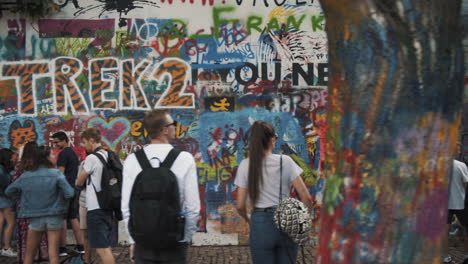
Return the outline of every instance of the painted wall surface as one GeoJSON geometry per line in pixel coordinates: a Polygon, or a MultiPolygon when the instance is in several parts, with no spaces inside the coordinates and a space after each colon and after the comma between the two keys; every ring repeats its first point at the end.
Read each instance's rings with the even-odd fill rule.
{"type": "Polygon", "coordinates": [[[317,263],[329,264],[336,263],[439,263],[443,253],[443,240],[446,236],[448,185],[458,141],[462,116],[464,62],[460,17],[461,1],[417,0],[382,1],[378,0],[355,1],[337,0],[320,0],[327,22],[330,63],[329,93],[326,136],[320,139],[326,141],[324,171],[327,184],[322,207],[317,263]]]}
{"type": "Polygon", "coordinates": [[[317,0],[200,0],[120,1],[76,0],[72,1],[54,1],[63,5],[59,13],[34,21],[22,15],[3,12],[0,21],[0,146],[16,150],[27,141],[36,139],[39,144],[51,144],[51,134],[63,130],[70,136],[72,145],[82,159],[85,154],[80,145],[79,133],[87,127],[101,128],[105,145],[118,153],[122,159],[146,143],[145,132],[141,122],[145,111],[156,108],[170,109],[174,118],[179,121],[175,146],[193,154],[197,163],[199,187],[202,204],[199,232],[195,235],[194,244],[247,244],[248,227],[235,212],[236,191],[233,183],[238,164],[245,157],[249,128],[254,119],[273,122],[279,136],[275,152],[282,151],[290,155],[305,171],[303,177],[319,208],[323,194],[324,178],[321,173],[324,157],[321,151],[324,147],[326,105],[328,100],[328,54],[323,14],[317,0]]]}

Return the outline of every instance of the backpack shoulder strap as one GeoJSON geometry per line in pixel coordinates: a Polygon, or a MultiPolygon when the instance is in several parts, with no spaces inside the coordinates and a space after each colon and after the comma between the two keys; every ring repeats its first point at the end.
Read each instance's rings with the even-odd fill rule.
{"type": "Polygon", "coordinates": [[[104,157],[96,152],[94,152],[90,154],[97,156],[100,161],[101,161],[103,165],[107,165],[107,161],[103,158],[104,157]]]}
{"type": "MultiPolygon", "coordinates": [[[[89,155],[95,155],[100,160],[103,165],[103,170],[107,165],[107,161],[103,158],[104,157],[96,152],[94,152],[89,155]]],[[[92,181],[91,176],[87,178],[88,183],[86,184],[90,185],[89,184],[93,185],[94,191],[97,192],[93,182],[92,181]]],[[[102,177],[102,175],[100,176],[102,177]]],[[[102,178],[100,179],[102,180],[102,178]]]]}
{"type": "Polygon", "coordinates": [[[152,167],[144,151],[144,149],[141,149],[136,152],[135,153],[136,158],[142,169],[143,170],[148,168],[152,168],[152,167]]]}
{"type": "Polygon", "coordinates": [[[177,149],[173,148],[172,148],[169,153],[165,159],[161,164],[160,166],[162,167],[169,168],[169,170],[172,166],[174,162],[180,153],[181,151],[177,149]]]}

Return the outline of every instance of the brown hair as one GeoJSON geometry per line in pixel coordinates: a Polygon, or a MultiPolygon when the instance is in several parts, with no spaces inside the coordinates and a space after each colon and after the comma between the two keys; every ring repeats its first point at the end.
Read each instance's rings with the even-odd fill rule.
{"type": "Polygon", "coordinates": [[[32,171],[37,170],[39,166],[38,162],[39,150],[37,143],[34,141],[25,144],[23,151],[23,152],[19,166],[21,170],[26,171],[32,171]]]}
{"type": "Polygon", "coordinates": [[[87,129],[81,133],[81,139],[88,139],[86,140],[92,139],[97,143],[101,142],[101,133],[99,129],[95,128],[89,128],[87,129]]]}
{"type": "Polygon", "coordinates": [[[49,160],[49,157],[51,153],[51,148],[47,146],[43,145],[39,147],[38,152],[38,158],[37,160],[38,166],[42,166],[48,168],[52,168],[54,167],[53,163],[49,160]]]}
{"type": "Polygon", "coordinates": [[[158,137],[161,133],[162,128],[166,125],[167,120],[167,116],[170,112],[167,110],[153,110],[145,113],[143,124],[148,133],[148,135],[150,139],[154,139],[158,137]]]}
{"type": "Polygon", "coordinates": [[[248,191],[250,199],[253,205],[255,204],[258,198],[259,194],[260,187],[263,183],[263,161],[265,157],[265,151],[268,147],[271,139],[276,136],[273,126],[269,123],[262,121],[255,121],[251,127],[250,131],[249,148],[249,157],[248,180],[248,191]]]}

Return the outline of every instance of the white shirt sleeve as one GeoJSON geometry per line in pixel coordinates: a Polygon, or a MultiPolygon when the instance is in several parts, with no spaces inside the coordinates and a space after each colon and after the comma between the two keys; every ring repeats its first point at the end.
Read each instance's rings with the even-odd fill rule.
{"type": "Polygon", "coordinates": [[[130,244],[134,244],[134,241],[129,232],[128,227],[129,220],[130,214],[129,205],[130,197],[136,174],[131,172],[135,170],[135,166],[134,166],[136,158],[134,154],[128,156],[123,165],[122,176],[122,188],[121,209],[125,226],[125,230],[127,231],[129,239],[130,244]]]}
{"type": "Polygon", "coordinates": [[[184,178],[184,193],[185,197],[184,202],[184,210],[186,214],[186,220],[184,238],[184,242],[190,242],[192,238],[193,233],[197,232],[197,223],[199,219],[200,211],[200,199],[198,185],[198,179],[196,166],[195,161],[192,155],[186,152],[182,152],[181,155],[188,154],[186,158],[185,156],[183,161],[189,163],[187,172],[184,178]]]}
{"type": "MultiPolygon", "coordinates": [[[[97,166],[97,162],[100,162],[98,158],[94,155],[89,154],[83,162],[83,168],[88,175],[89,178],[92,174],[94,174],[97,166]]],[[[85,184],[87,184],[86,182],[85,184]]]]}
{"type": "Polygon", "coordinates": [[[239,187],[243,188],[247,188],[248,186],[248,163],[247,159],[243,159],[238,167],[235,180],[234,179],[234,184],[239,187]]]}
{"type": "Polygon", "coordinates": [[[287,175],[289,176],[289,183],[292,183],[292,181],[301,175],[303,171],[303,169],[298,166],[291,157],[287,156],[288,155],[283,155],[283,166],[284,171],[288,173],[287,175]]]}
{"type": "Polygon", "coordinates": [[[461,162],[460,161],[461,166],[460,167],[459,166],[462,177],[462,181],[465,183],[467,183],[468,181],[468,169],[465,163],[461,162]]]}

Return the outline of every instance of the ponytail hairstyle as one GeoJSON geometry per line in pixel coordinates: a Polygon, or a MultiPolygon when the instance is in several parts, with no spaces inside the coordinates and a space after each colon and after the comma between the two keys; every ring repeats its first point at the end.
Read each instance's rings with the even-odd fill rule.
{"type": "Polygon", "coordinates": [[[38,163],[38,148],[39,148],[36,142],[32,141],[33,142],[27,142],[24,146],[23,152],[21,156],[21,160],[19,164],[20,170],[27,171],[33,171],[37,170],[39,166],[38,163]]]}
{"type": "Polygon", "coordinates": [[[269,123],[262,121],[255,121],[251,127],[250,131],[249,148],[249,157],[248,180],[248,191],[250,199],[254,206],[259,196],[259,190],[263,183],[263,161],[265,157],[265,151],[268,149],[271,138],[276,136],[273,126],[269,123]]]}
{"type": "Polygon", "coordinates": [[[46,168],[53,168],[54,166],[52,162],[49,159],[51,152],[51,148],[48,146],[43,145],[39,147],[38,152],[38,166],[42,166],[46,168]]]}

